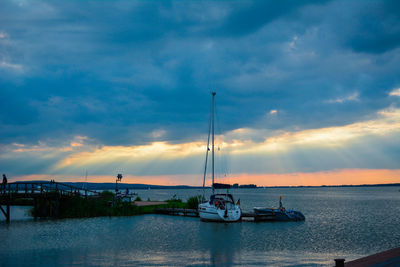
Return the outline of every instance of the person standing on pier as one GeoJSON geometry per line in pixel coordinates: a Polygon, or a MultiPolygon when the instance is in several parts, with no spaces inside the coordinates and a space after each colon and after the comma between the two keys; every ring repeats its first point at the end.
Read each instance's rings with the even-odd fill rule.
{"type": "Polygon", "coordinates": [[[2,187],[4,194],[6,190],[7,180],[6,176],[4,173],[3,175],[2,187]]]}

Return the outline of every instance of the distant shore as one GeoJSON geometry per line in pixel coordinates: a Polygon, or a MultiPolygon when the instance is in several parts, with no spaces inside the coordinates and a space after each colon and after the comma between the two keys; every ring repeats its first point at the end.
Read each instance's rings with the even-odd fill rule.
{"type": "MultiPolygon", "coordinates": [[[[381,187],[396,186],[400,186],[400,183],[392,183],[388,184],[371,184],[349,185],[332,185],[310,186],[268,186],[246,185],[241,185],[237,187],[232,186],[233,189],[264,188],[306,188],[343,187],[381,187]]],[[[161,185],[139,184],[122,183],[118,183],[118,188],[121,189],[152,190],[155,189],[202,189],[203,187],[199,186],[177,185],[173,186],[161,185]]],[[[115,183],[107,183],[73,182],[65,182],[65,184],[83,188],[90,190],[109,190],[115,188],[115,183]]],[[[36,180],[34,181],[21,181],[22,182],[47,182],[47,180],[36,180]]],[[[211,188],[210,186],[205,188],[211,188]]],[[[19,181],[16,181],[17,184],[19,181]]]]}

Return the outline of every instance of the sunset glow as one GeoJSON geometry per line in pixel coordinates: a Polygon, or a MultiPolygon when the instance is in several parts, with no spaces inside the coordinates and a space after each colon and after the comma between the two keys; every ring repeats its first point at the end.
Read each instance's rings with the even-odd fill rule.
{"type": "MultiPolygon", "coordinates": [[[[15,178],[24,180],[35,179],[58,179],[68,181],[78,181],[81,177],[74,175],[64,175],[59,173],[70,173],[78,169],[82,174],[85,169],[93,170],[103,166],[119,166],[120,171],[127,172],[123,182],[132,183],[144,183],[173,185],[184,184],[196,186],[201,184],[201,166],[206,146],[205,142],[195,142],[179,144],[170,144],[166,142],[155,142],[147,145],[135,146],[114,146],[92,147],[85,143],[86,137],[75,137],[70,146],[62,147],[50,147],[43,143],[33,146],[18,144],[12,144],[9,148],[11,155],[17,155],[21,153],[34,153],[44,158],[50,155],[61,155],[60,160],[53,165],[50,170],[55,175],[41,174],[20,176],[15,178]],[[137,171],[142,165],[158,167],[156,161],[179,162],[190,158],[192,166],[198,166],[193,170],[186,170],[184,175],[176,170],[168,170],[168,164],[161,168],[159,172],[172,173],[167,175],[151,175],[152,170],[148,169],[149,175],[128,173],[137,171]],[[198,174],[194,173],[197,169],[198,174]]],[[[249,137],[252,133],[253,129],[238,129],[216,138],[217,146],[229,152],[232,158],[240,160],[241,156],[268,155],[275,157],[281,153],[285,154],[310,147],[314,147],[339,150],[354,141],[360,142],[365,137],[392,135],[400,132],[400,111],[394,109],[379,111],[376,119],[343,126],[283,133],[268,137],[263,142],[255,143],[249,137]]],[[[238,168],[228,178],[221,178],[224,182],[246,184],[251,183],[268,186],[362,184],[395,183],[400,181],[399,169],[337,169],[328,171],[306,172],[273,173],[274,171],[262,173],[257,169],[252,173],[243,173],[238,168]]],[[[88,182],[110,182],[113,178],[109,175],[89,175],[88,182]]],[[[281,162],[283,168],[290,162],[281,162]]],[[[10,157],[3,154],[3,158],[10,157]]]]}

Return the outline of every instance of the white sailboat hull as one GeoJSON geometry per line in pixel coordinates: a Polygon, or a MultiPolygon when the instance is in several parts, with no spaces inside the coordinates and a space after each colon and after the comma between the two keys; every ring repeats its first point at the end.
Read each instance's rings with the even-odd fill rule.
{"type": "Polygon", "coordinates": [[[208,221],[230,222],[234,222],[240,220],[241,216],[241,210],[239,206],[237,205],[231,205],[231,207],[222,210],[222,209],[217,208],[213,205],[209,204],[209,202],[207,202],[199,205],[199,215],[202,221],[208,221]]]}

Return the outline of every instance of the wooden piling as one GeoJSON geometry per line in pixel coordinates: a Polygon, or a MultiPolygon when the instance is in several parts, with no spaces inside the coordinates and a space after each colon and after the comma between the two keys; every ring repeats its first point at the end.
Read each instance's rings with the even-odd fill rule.
{"type": "Polygon", "coordinates": [[[1,205],[0,208],[0,209],[4,215],[6,219],[6,223],[7,221],[9,224],[10,220],[10,205],[8,204],[6,204],[6,209],[5,211],[1,205]]]}
{"type": "Polygon", "coordinates": [[[6,208],[6,212],[7,216],[6,217],[6,222],[9,223],[10,221],[10,205],[11,204],[7,203],[6,208]]]}
{"type": "Polygon", "coordinates": [[[33,213],[35,221],[37,218],[38,209],[37,202],[38,202],[36,197],[35,199],[34,197],[34,212],[33,213]]]}
{"type": "Polygon", "coordinates": [[[344,267],[344,265],[345,259],[341,258],[337,259],[334,259],[335,263],[335,267],[344,267]]]}

